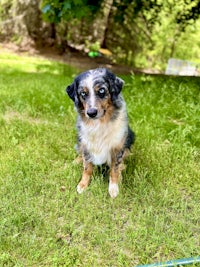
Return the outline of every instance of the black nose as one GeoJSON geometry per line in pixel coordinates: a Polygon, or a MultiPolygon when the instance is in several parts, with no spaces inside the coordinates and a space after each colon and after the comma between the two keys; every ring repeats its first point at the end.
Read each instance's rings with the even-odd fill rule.
{"type": "Polygon", "coordinates": [[[87,110],[87,115],[91,118],[95,118],[97,114],[97,109],[95,108],[91,108],[87,110]]]}

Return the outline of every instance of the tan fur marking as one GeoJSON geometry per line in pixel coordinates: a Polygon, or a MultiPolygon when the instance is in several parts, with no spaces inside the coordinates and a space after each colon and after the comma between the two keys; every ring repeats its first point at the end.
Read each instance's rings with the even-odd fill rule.
{"type": "Polygon", "coordinates": [[[106,100],[102,101],[101,105],[101,109],[105,110],[106,111],[104,116],[100,119],[101,121],[101,122],[105,123],[109,122],[112,116],[113,112],[113,106],[110,98],[107,99],[104,99],[106,100]]]}
{"type": "Polygon", "coordinates": [[[79,192],[80,193],[85,190],[88,186],[89,185],[92,173],[93,167],[92,163],[88,162],[86,162],[88,163],[84,162],[84,170],[83,172],[81,181],[79,183],[77,188],[79,192]]]}
{"type": "Polygon", "coordinates": [[[121,172],[120,171],[118,167],[117,169],[114,167],[112,167],[110,174],[110,181],[113,183],[118,184],[119,182],[121,172]]]}

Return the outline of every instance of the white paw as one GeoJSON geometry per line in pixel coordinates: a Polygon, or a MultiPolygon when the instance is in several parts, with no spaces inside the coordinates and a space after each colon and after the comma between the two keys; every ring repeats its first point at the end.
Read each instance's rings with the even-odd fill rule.
{"type": "Polygon", "coordinates": [[[77,188],[77,192],[80,194],[84,192],[83,191],[86,189],[83,187],[82,187],[78,184],[77,188]]]}
{"type": "Polygon", "coordinates": [[[118,197],[117,196],[119,192],[119,188],[118,184],[110,182],[109,185],[109,193],[111,197],[112,198],[118,197]]]}

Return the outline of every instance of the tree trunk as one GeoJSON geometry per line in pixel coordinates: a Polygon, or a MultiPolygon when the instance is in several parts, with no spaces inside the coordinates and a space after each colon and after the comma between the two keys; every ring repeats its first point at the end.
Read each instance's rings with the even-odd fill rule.
{"type": "Polygon", "coordinates": [[[15,32],[23,36],[29,37],[35,41],[39,40],[41,37],[41,29],[42,23],[41,12],[39,8],[39,0],[19,0],[15,2],[14,11],[15,12],[13,12],[15,16],[19,16],[20,15],[22,19],[16,22],[14,28],[15,28],[15,32]]]}
{"type": "Polygon", "coordinates": [[[102,7],[99,14],[97,16],[94,23],[94,27],[96,30],[94,34],[94,38],[100,42],[101,47],[106,47],[106,35],[108,27],[109,18],[111,11],[113,3],[113,0],[104,0],[102,4],[102,7]]]}

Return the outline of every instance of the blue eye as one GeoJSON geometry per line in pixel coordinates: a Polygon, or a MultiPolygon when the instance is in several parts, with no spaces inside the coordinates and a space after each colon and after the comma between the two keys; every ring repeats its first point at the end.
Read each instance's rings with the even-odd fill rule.
{"type": "Polygon", "coordinates": [[[84,98],[86,98],[87,94],[85,91],[83,91],[79,94],[84,98]]]}
{"type": "Polygon", "coordinates": [[[99,97],[102,98],[105,96],[106,92],[104,88],[100,88],[98,92],[99,97]]]}

